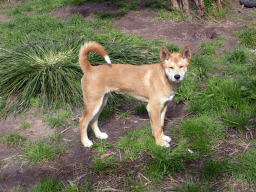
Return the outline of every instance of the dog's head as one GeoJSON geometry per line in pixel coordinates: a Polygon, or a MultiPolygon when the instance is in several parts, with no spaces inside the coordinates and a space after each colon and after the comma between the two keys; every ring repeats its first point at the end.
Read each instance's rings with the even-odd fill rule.
{"type": "Polygon", "coordinates": [[[191,57],[191,51],[189,46],[187,45],[182,49],[181,53],[175,53],[177,52],[170,54],[166,47],[162,47],[160,54],[160,58],[162,62],[163,67],[168,78],[170,82],[179,82],[183,81],[185,74],[187,70],[187,66],[189,65],[189,61],[191,57]]]}

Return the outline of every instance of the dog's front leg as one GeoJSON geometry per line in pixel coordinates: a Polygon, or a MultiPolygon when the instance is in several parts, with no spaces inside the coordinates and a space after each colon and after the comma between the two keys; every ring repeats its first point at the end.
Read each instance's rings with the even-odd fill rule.
{"type": "Polygon", "coordinates": [[[86,147],[91,147],[93,144],[91,140],[90,141],[87,134],[87,130],[89,122],[89,121],[87,117],[87,113],[86,109],[85,109],[84,113],[81,119],[79,120],[80,124],[81,140],[82,144],[86,147]]]}
{"type": "MultiPolygon", "coordinates": [[[[163,130],[164,124],[164,120],[167,109],[168,104],[167,102],[164,106],[164,107],[161,112],[161,126],[163,130]]],[[[171,138],[168,136],[164,135],[164,133],[162,130],[162,136],[163,140],[169,143],[170,141],[171,143],[171,138]]]]}
{"type": "Polygon", "coordinates": [[[163,111],[161,106],[162,106],[160,102],[152,101],[150,101],[147,106],[147,108],[149,115],[151,124],[152,132],[153,136],[154,136],[156,144],[162,146],[168,147],[170,146],[167,141],[166,142],[163,138],[163,129],[161,120],[161,116],[163,111]]]}

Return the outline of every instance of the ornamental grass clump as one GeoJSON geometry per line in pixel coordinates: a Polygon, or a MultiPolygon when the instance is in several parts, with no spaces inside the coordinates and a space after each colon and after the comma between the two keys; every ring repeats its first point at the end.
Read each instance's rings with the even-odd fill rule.
{"type": "Polygon", "coordinates": [[[0,95],[10,103],[8,110],[11,111],[15,110],[16,112],[24,109],[30,106],[31,99],[39,97],[41,101],[41,106],[45,109],[47,109],[58,106],[70,106],[70,104],[82,104],[82,94],[80,88],[80,81],[82,74],[80,67],[77,62],[78,52],[82,43],[81,40],[75,40],[69,39],[65,41],[56,41],[32,43],[21,43],[14,48],[10,49],[0,49],[0,95]]]}

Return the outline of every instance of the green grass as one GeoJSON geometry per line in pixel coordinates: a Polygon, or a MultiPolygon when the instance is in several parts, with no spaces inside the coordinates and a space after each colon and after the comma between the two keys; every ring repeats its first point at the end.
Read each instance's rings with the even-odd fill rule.
{"type": "Polygon", "coordinates": [[[250,150],[248,150],[241,154],[236,157],[231,164],[232,166],[232,171],[234,174],[236,178],[245,178],[248,182],[249,183],[255,186],[256,176],[255,174],[256,170],[256,163],[255,158],[256,160],[256,155],[255,144],[252,144],[253,148],[250,150]]]}
{"type": "Polygon", "coordinates": [[[31,1],[23,2],[16,6],[8,12],[9,17],[10,16],[13,16],[26,13],[26,12],[30,12],[43,13],[48,12],[61,7],[68,5],[72,3],[72,1],[64,0],[55,0],[51,1],[47,0],[34,0],[36,1],[31,1]]]}
{"type": "Polygon", "coordinates": [[[195,158],[197,155],[196,153],[192,154],[188,153],[187,150],[188,144],[186,139],[181,139],[174,147],[168,148],[164,148],[156,145],[153,137],[151,131],[150,127],[140,127],[142,128],[132,131],[127,131],[124,138],[120,139],[116,147],[117,149],[121,149],[124,153],[121,162],[125,163],[132,160],[141,160],[142,156],[141,155],[143,151],[150,155],[152,158],[147,159],[147,168],[145,171],[149,176],[158,179],[163,179],[164,176],[173,174],[174,172],[178,172],[184,169],[187,162],[195,158]]]}
{"type": "Polygon", "coordinates": [[[23,129],[28,129],[33,125],[28,123],[24,121],[23,120],[21,127],[20,125],[20,129],[25,130],[23,129]]]}
{"type": "Polygon", "coordinates": [[[191,177],[187,178],[186,179],[182,184],[182,186],[177,188],[177,191],[182,192],[206,192],[211,191],[209,187],[209,184],[207,182],[203,182],[198,180],[196,180],[191,177]]]}
{"type": "Polygon", "coordinates": [[[66,152],[66,146],[61,145],[57,143],[48,144],[46,141],[40,140],[34,143],[28,142],[25,147],[22,148],[22,151],[23,149],[25,155],[26,156],[22,157],[28,159],[31,163],[35,164],[36,163],[49,161],[53,160],[66,152]]]}
{"type": "Polygon", "coordinates": [[[160,12],[156,14],[156,19],[167,19],[177,21],[182,21],[188,18],[187,14],[186,16],[184,12],[185,11],[180,10],[182,11],[174,11],[170,12],[163,9],[159,11],[160,12]]]}
{"type": "Polygon", "coordinates": [[[241,30],[237,35],[240,40],[240,44],[243,46],[255,49],[256,47],[256,29],[252,29],[250,30],[241,30]]]}
{"type": "Polygon", "coordinates": [[[140,104],[141,105],[137,105],[135,108],[135,114],[138,115],[143,115],[148,114],[148,112],[146,108],[146,105],[144,104],[140,104]]]}
{"type": "Polygon", "coordinates": [[[9,133],[4,135],[0,135],[0,142],[5,144],[8,145],[15,147],[21,146],[24,142],[26,139],[26,138],[22,136],[21,137],[19,133],[15,132],[16,133],[9,133]]]}
{"type": "Polygon", "coordinates": [[[67,126],[68,124],[68,120],[67,120],[70,116],[71,118],[71,113],[69,111],[61,110],[59,111],[55,114],[48,115],[45,117],[43,117],[43,122],[45,122],[52,128],[63,126],[67,126]]]}
{"type": "Polygon", "coordinates": [[[94,156],[94,164],[90,167],[94,170],[100,173],[111,173],[115,172],[115,168],[116,166],[114,163],[114,156],[116,155],[111,153],[111,155],[103,158],[101,158],[101,156],[108,153],[108,154],[111,152],[108,152],[108,148],[111,148],[112,146],[111,144],[103,140],[98,141],[100,142],[94,143],[93,147],[96,147],[95,151],[97,154],[98,155],[94,156]]]}
{"type": "Polygon", "coordinates": [[[44,181],[39,182],[33,187],[33,191],[38,192],[43,192],[47,191],[56,192],[61,191],[62,187],[61,183],[57,181],[50,177],[47,178],[43,180],[44,181]]]}
{"type": "Polygon", "coordinates": [[[50,176],[46,178],[45,178],[39,182],[34,185],[33,187],[33,191],[36,192],[57,192],[61,191],[66,192],[74,192],[83,191],[87,191],[89,187],[91,184],[91,182],[86,181],[86,180],[79,185],[77,184],[79,183],[72,183],[70,180],[70,184],[65,187],[64,187],[63,183],[62,183],[59,181],[50,176]]]}
{"type": "Polygon", "coordinates": [[[208,179],[219,179],[225,172],[229,172],[229,166],[230,168],[228,161],[225,160],[221,161],[214,161],[211,159],[210,159],[202,166],[201,170],[205,178],[206,177],[208,179]]]}

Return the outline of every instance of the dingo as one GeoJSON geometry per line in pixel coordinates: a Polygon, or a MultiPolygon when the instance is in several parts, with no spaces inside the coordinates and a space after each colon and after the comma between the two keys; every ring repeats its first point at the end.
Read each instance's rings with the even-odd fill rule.
{"type": "Polygon", "coordinates": [[[181,84],[184,78],[191,56],[190,46],[186,45],[182,50],[181,53],[171,53],[164,47],[161,48],[160,54],[161,64],[136,65],[122,64],[112,64],[109,57],[101,45],[95,42],[90,42],[84,44],[81,48],[79,58],[79,63],[84,74],[81,80],[81,84],[83,93],[84,105],[84,113],[80,120],[81,142],[85,147],[89,147],[94,144],[88,139],[87,132],[88,125],[90,124],[97,138],[106,139],[109,135],[100,131],[98,125],[98,118],[104,106],[105,106],[110,92],[120,92],[128,94],[140,100],[148,102],[147,106],[147,110],[149,114],[153,136],[157,145],[168,147],[171,140],[169,136],[164,135],[163,131],[165,112],[166,114],[167,105],[173,98],[177,89],[181,84]],[[92,51],[99,53],[107,61],[108,65],[91,66],[88,60],[88,53],[92,51]]]}

